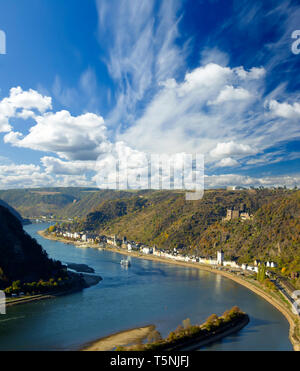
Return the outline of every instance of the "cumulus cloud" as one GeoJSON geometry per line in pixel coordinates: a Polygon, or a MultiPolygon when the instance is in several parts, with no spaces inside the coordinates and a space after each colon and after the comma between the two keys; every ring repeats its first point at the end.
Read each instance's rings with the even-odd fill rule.
{"type": "Polygon", "coordinates": [[[33,187],[37,186],[53,184],[53,179],[49,176],[42,172],[40,167],[36,165],[32,164],[13,164],[0,165],[0,183],[3,188],[8,188],[33,187]]]}
{"type": "Polygon", "coordinates": [[[215,101],[211,102],[208,103],[211,104],[219,104],[224,102],[233,101],[237,101],[249,99],[251,98],[251,95],[246,89],[242,88],[234,88],[233,86],[227,85],[220,93],[215,101]]]}
{"type": "Polygon", "coordinates": [[[31,89],[27,91],[23,91],[21,87],[17,87],[10,90],[10,97],[3,99],[2,104],[7,104],[15,110],[19,108],[26,109],[35,109],[42,113],[47,110],[52,108],[52,101],[51,97],[43,96],[36,91],[31,89]]]}
{"type": "Polygon", "coordinates": [[[56,113],[48,113],[39,116],[35,116],[36,125],[31,127],[29,134],[24,136],[20,133],[16,132],[10,132],[4,138],[5,142],[13,145],[17,147],[29,148],[35,150],[49,152],[53,152],[66,159],[75,160],[95,160],[102,151],[106,141],[106,129],[103,118],[95,114],[89,113],[74,117],[67,111],[64,110],[56,113]]]}
{"type": "Polygon", "coordinates": [[[233,159],[230,157],[226,158],[225,158],[221,160],[221,161],[216,164],[217,167],[233,167],[239,165],[238,161],[234,159],[233,159]]]}
{"type": "Polygon", "coordinates": [[[128,146],[123,142],[117,142],[112,148],[112,152],[99,156],[95,169],[98,173],[92,178],[97,184],[99,188],[120,189],[173,189],[204,190],[203,180],[204,166],[204,161],[202,155],[195,158],[190,154],[184,153],[177,153],[173,155],[167,154],[151,154],[133,149],[128,146]]]}
{"type": "Polygon", "coordinates": [[[21,87],[15,87],[10,89],[10,95],[0,101],[0,132],[9,132],[12,128],[9,122],[9,118],[16,117],[27,118],[33,115],[33,112],[30,110],[36,110],[41,113],[43,113],[48,110],[52,108],[52,99],[49,97],[43,96],[36,91],[31,89],[27,91],[23,91],[21,87]]]}
{"type": "Polygon", "coordinates": [[[256,153],[258,151],[246,144],[242,144],[236,143],[233,141],[229,141],[231,142],[219,143],[217,144],[216,148],[213,149],[210,153],[212,157],[219,157],[237,155],[235,156],[244,155],[248,155],[256,153]]]}
{"type": "Polygon", "coordinates": [[[279,102],[275,100],[270,100],[272,101],[266,102],[266,104],[269,109],[271,114],[276,117],[281,117],[287,119],[299,119],[300,117],[300,104],[296,102],[292,104],[286,103],[287,102],[279,103],[279,102]]]}
{"type": "Polygon", "coordinates": [[[94,182],[87,178],[85,174],[75,174],[71,173],[59,174],[61,173],[56,174],[45,171],[40,166],[32,164],[21,164],[9,163],[4,165],[0,163],[0,181],[1,185],[4,189],[25,188],[51,187],[80,186],[96,186],[94,182]]]}
{"type": "Polygon", "coordinates": [[[41,158],[41,161],[44,167],[45,167],[46,173],[50,174],[61,175],[81,175],[89,171],[95,171],[96,164],[95,161],[63,161],[58,158],[47,156],[41,158]]]}
{"type": "Polygon", "coordinates": [[[264,77],[266,73],[266,70],[262,67],[254,67],[247,71],[242,67],[234,68],[237,75],[241,78],[245,80],[256,80],[260,79],[264,77]]]}

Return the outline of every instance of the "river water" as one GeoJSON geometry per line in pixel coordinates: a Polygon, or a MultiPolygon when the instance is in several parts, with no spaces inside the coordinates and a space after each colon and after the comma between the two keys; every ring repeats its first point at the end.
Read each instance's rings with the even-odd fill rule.
{"type": "Polygon", "coordinates": [[[84,249],[44,239],[38,235],[37,231],[47,228],[48,224],[33,224],[25,227],[26,231],[38,241],[52,258],[67,262],[87,264],[95,269],[95,273],[100,275],[104,278],[99,284],[78,293],[39,302],[8,308],[6,316],[0,315],[0,350],[75,350],[89,342],[119,331],[151,324],[155,324],[164,337],[173,330],[186,318],[190,318],[192,323],[201,323],[212,313],[221,314],[236,304],[250,315],[250,324],[236,334],[205,348],[204,350],[293,350],[288,338],[289,326],[284,316],[266,301],[242,286],[222,276],[192,268],[183,267],[146,260],[131,258],[131,267],[127,270],[120,265],[121,255],[116,253],[94,249],[84,249]]]}

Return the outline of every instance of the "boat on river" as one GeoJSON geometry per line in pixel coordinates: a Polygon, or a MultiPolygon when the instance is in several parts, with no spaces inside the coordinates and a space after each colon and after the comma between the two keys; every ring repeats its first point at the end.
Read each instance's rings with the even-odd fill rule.
{"type": "Polygon", "coordinates": [[[121,266],[127,267],[131,266],[131,265],[130,261],[126,259],[122,259],[120,262],[121,266]]]}

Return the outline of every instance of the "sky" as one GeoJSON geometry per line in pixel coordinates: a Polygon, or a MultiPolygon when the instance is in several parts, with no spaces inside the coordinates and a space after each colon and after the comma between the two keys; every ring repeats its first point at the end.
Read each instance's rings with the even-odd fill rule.
{"type": "Polygon", "coordinates": [[[204,180],[207,188],[235,185],[248,186],[300,186],[300,57],[297,39],[292,37],[293,32],[300,30],[300,6],[297,1],[251,0],[89,0],[0,0],[0,31],[6,35],[6,54],[0,54],[0,189],[59,186],[101,186],[100,178],[111,173],[113,161],[120,158],[130,158],[137,168],[142,168],[147,154],[174,154],[195,153],[204,155],[204,180]]]}

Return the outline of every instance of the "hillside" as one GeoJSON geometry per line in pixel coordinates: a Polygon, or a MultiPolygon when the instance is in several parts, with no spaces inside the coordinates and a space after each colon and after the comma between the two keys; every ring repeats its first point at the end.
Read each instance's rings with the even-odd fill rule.
{"type": "Polygon", "coordinates": [[[0,199],[0,206],[2,206],[8,209],[23,225],[30,223],[28,220],[22,218],[22,217],[17,211],[4,201],[0,199]]]}
{"type": "Polygon", "coordinates": [[[199,246],[205,246],[205,251],[209,254],[215,253],[216,249],[222,248],[228,256],[241,256],[240,261],[247,261],[252,260],[256,257],[270,258],[279,262],[282,261],[290,263],[300,263],[300,191],[272,200],[261,206],[254,214],[253,220],[241,222],[237,220],[225,222],[219,222],[212,225],[204,232],[199,240],[199,246]]]}
{"type": "Polygon", "coordinates": [[[186,202],[183,193],[167,192],[155,192],[141,196],[134,196],[128,199],[107,201],[102,203],[94,212],[88,214],[76,227],[80,229],[93,230],[107,235],[116,234],[120,237],[125,236],[130,239],[161,248],[178,248],[205,256],[214,255],[218,249],[223,248],[227,257],[235,256],[242,260],[249,261],[254,258],[263,258],[269,257],[275,260],[291,261],[300,255],[300,191],[291,191],[283,190],[265,190],[237,191],[231,192],[220,190],[206,191],[203,199],[198,201],[186,202]],[[253,215],[253,219],[244,221],[238,220],[223,222],[222,219],[226,214],[227,209],[232,207],[244,209],[253,215]]]}
{"type": "Polygon", "coordinates": [[[108,190],[101,190],[94,188],[77,188],[67,187],[65,188],[52,188],[30,189],[0,190],[0,198],[2,199],[14,208],[21,214],[23,218],[34,218],[42,216],[49,216],[53,215],[58,218],[63,219],[78,217],[84,217],[103,201],[119,198],[127,198],[132,196],[132,192],[127,192],[108,190]]]}
{"type": "Polygon", "coordinates": [[[27,234],[24,231],[21,223],[13,214],[9,212],[7,208],[0,206],[0,233],[1,237],[0,252],[0,288],[8,287],[13,281],[20,280],[30,282],[44,278],[48,278],[52,276],[61,269],[61,263],[49,259],[46,253],[38,243],[27,234]]]}

